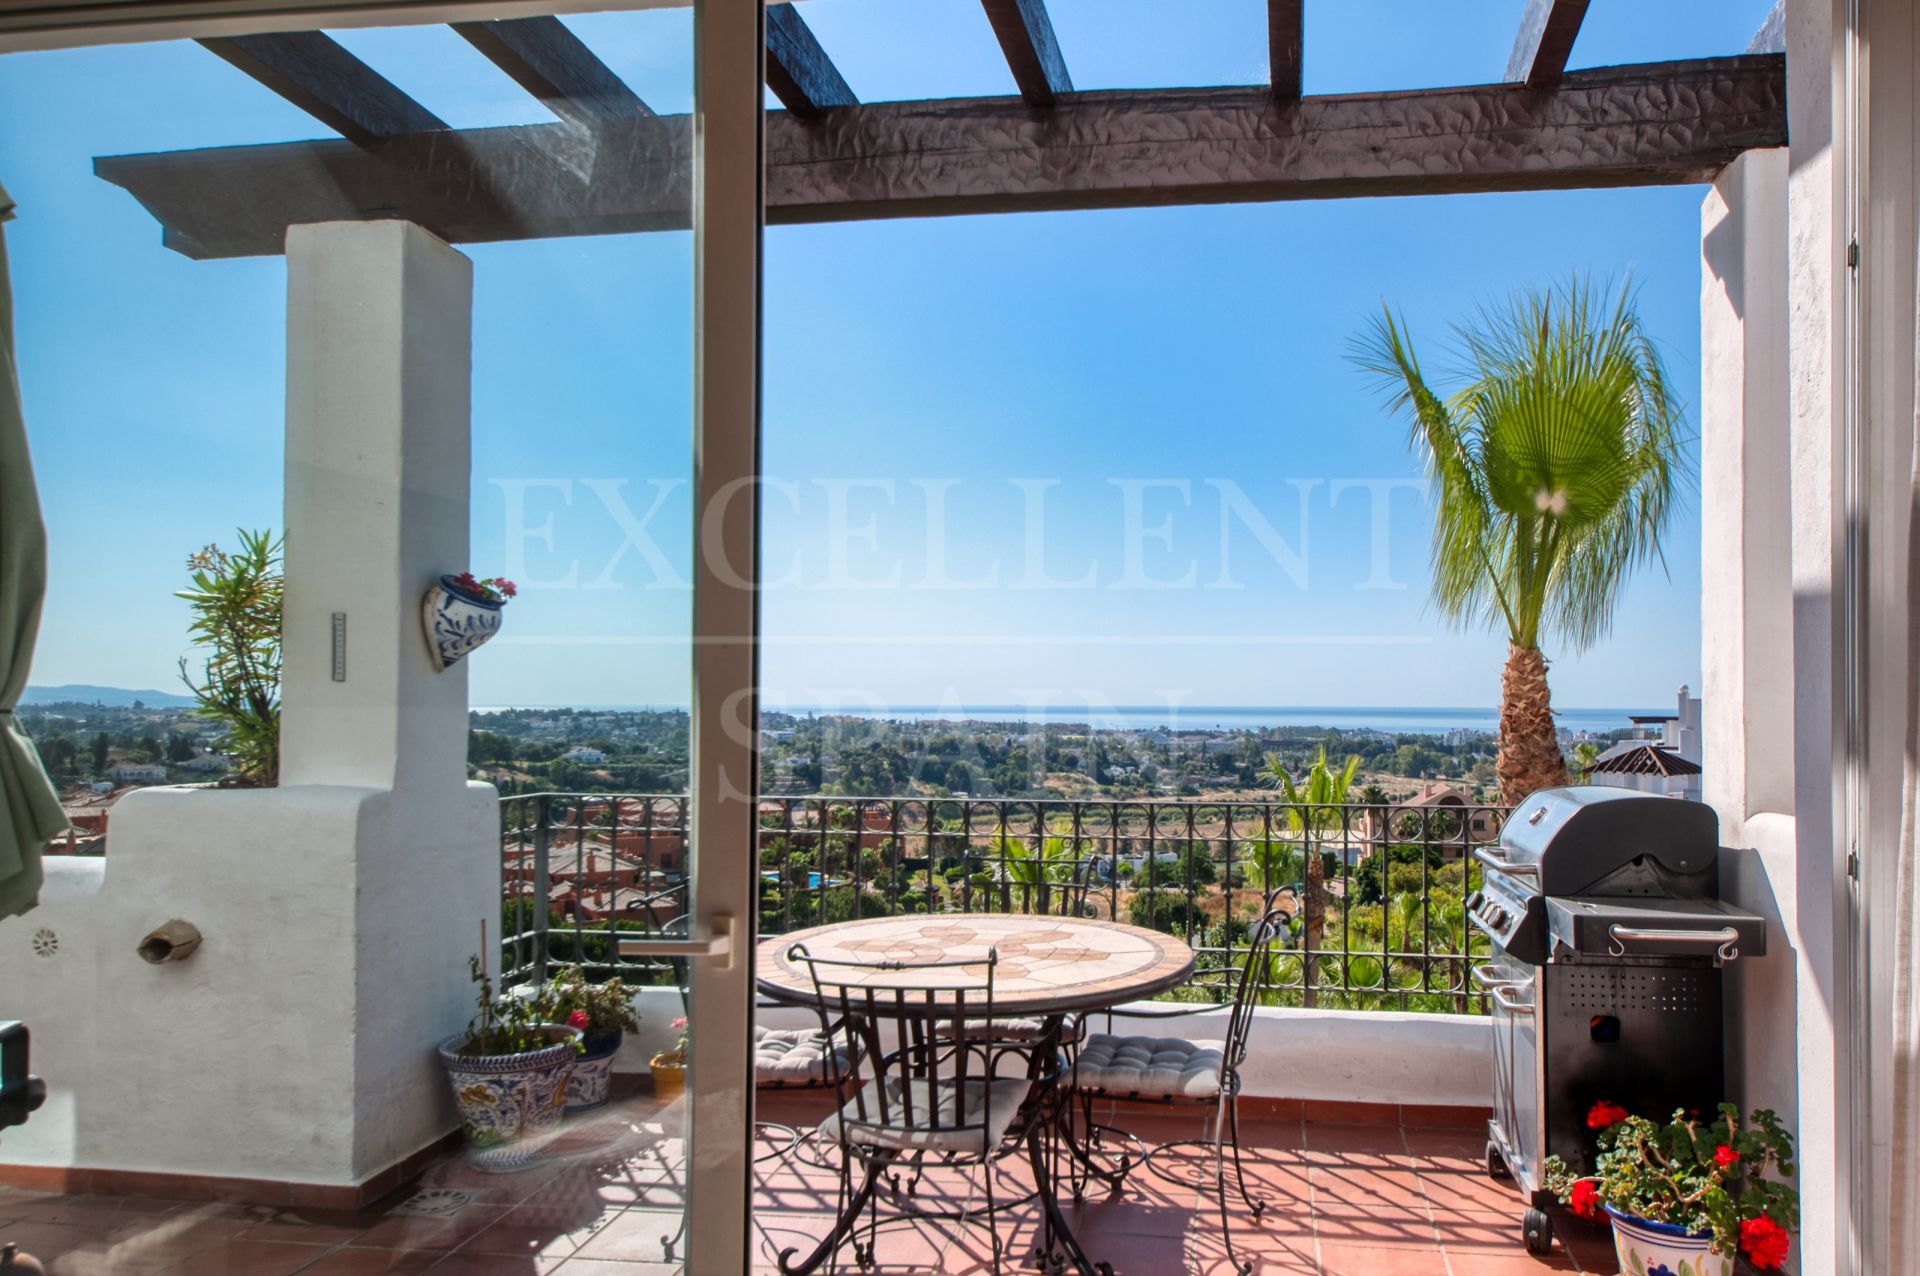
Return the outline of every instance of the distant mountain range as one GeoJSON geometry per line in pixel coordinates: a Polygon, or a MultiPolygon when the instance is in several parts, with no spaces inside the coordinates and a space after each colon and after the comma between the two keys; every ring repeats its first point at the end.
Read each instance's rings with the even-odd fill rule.
{"type": "Polygon", "coordinates": [[[113,707],[129,707],[137,701],[154,708],[190,708],[195,702],[190,696],[155,690],[134,690],[85,684],[69,684],[51,687],[28,685],[19,701],[23,705],[44,705],[60,703],[96,704],[113,707]]]}

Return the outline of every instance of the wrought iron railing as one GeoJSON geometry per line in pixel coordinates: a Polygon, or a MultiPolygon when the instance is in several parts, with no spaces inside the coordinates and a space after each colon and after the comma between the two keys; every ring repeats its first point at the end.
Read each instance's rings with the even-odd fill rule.
{"type": "MultiPolygon", "coordinates": [[[[1261,973],[1268,1003],[1334,1008],[1485,1012],[1469,968],[1486,953],[1485,940],[1468,924],[1464,900],[1479,884],[1471,847],[1497,839],[1507,808],[1467,804],[1448,794],[1407,804],[1303,806],[1274,801],[765,797],[759,801],[760,935],[864,917],[916,913],[1010,912],[1098,917],[1155,928],[1185,937],[1204,972],[1244,958],[1248,924],[1271,893],[1292,919],[1290,932],[1261,973]]],[[[514,978],[537,978],[557,963],[574,962],[644,982],[672,982],[679,971],[621,957],[619,938],[671,935],[686,915],[688,798],[681,796],[546,793],[503,798],[504,967],[514,978]]],[[[1197,999],[1215,995],[1197,984],[1169,995],[1197,999]]]]}

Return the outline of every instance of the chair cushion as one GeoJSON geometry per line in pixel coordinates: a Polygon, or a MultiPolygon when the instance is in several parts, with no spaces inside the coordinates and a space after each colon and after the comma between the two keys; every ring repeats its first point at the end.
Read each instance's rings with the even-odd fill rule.
{"type": "MultiPolygon", "coordinates": [[[[990,1040],[1018,1044],[1031,1044],[1042,1040],[1047,1030],[1048,1022],[1046,1018],[1035,1016],[987,1020],[981,1019],[968,1019],[963,1027],[966,1040],[990,1040]]],[[[1079,1015],[1071,1014],[1063,1018],[1061,1026],[1061,1043],[1065,1045],[1075,1040],[1081,1030],[1083,1022],[1079,1015]]]]}
{"type": "Polygon", "coordinates": [[[1025,1078],[967,1078],[958,1113],[955,1098],[962,1095],[961,1084],[950,1078],[933,1083],[920,1079],[903,1082],[898,1078],[869,1081],[858,1094],[820,1124],[821,1137],[838,1141],[844,1121],[847,1142],[861,1146],[982,1156],[999,1144],[1026,1100],[1032,1084],[1025,1078]],[[880,1087],[886,1085],[887,1104],[883,1120],[880,1087]],[[907,1086],[911,1088],[911,1118],[905,1100],[907,1086]],[[938,1107],[928,1104],[930,1095],[937,1095],[938,1107]]]}
{"type": "Polygon", "coordinates": [[[833,1045],[830,1054],[827,1039],[818,1029],[775,1030],[758,1029],[754,1053],[756,1084],[770,1086],[827,1086],[838,1076],[845,1076],[851,1068],[851,1053],[844,1042],[833,1045]],[[834,1065],[830,1071],[830,1058],[834,1065]]]}
{"type": "Polygon", "coordinates": [[[1090,1035],[1079,1054],[1074,1080],[1076,1087],[1124,1097],[1212,1099],[1221,1092],[1225,1044],[1218,1040],[1191,1040],[1169,1037],[1118,1036],[1098,1033],[1090,1035]]]}

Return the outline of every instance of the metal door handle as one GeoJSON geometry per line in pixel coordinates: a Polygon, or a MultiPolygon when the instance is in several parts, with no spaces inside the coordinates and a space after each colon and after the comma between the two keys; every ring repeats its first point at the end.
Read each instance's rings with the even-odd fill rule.
{"type": "Polygon", "coordinates": [[[1626,944],[1630,942],[1685,943],[1706,943],[1716,945],[1715,959],[1722,962],[1736,958],[1738,954],[1737,943],[1740,934],[1736,927],[1730,926],[1711,931],[1683,929],[1631,927],[1617,923],[1609,926],[1608,933],[1612,941],[1611,956],[1626,956],[1626,944]]]}
{"type": "Polygon", "coordinates": [[[1517,985],[1504,984],[1493,986],[1490,991],[1493,1000],[1503,1009],[1513,1014],[1531,1016],[1535,1013],[1535,1008],[1531,1003],[1516,1001],[1509,996],[1517,985]]]}
{"type": "Polygon", "coordinates": [[[1512,863],[1502,856],[1485,847],[1475,847],[1473,854],[1480,863],[1497,871],[1515,876],[1537,878],[1539,874],[1538,865],[1520,865],[1512,863]]]}
{"type": "Polygon", "coordinates": [[[730,914],[715,914],[706,934],[683,939],[621,939],[616,946],[621,957],[703,957],[714,959],[718,969],[732,969],[735,955],[736,921],[730,914]]]}
{"type": "Polygon", "coordinates": [[[1470,973],[1475,984],[1484,989],[1499,987],[1519,987],[1531,982],[1531,976],[1517,977],[1500,976],[1495,967],[1490,964],[1481,964],[1473,967],[1470,973]]]}

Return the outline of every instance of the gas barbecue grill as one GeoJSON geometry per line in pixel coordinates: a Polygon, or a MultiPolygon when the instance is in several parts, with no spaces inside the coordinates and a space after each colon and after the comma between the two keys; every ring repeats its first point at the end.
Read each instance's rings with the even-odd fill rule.
{"type": "Polygon", "coordinates": [[[1542,790],[1515,808],[1498,845],[1473,852],[1484,868],[1482,887],[1467,900],[1470,921],[1492,940],[1492,954],[1472,975],[1491,1000],[1495,1035],[1495,1095],[1487,1151],[1488,1173],[1517,1181],[1527,1201],[1522,1232],[1528,1249],[1543,1254],[1551,1247],[1550,1194],[1540,1185],[1545,1158],[1554,1154],[1583,1171],[1591,1168],[1594,1144],[1585,1116],[1597,1100],[1620,1101],[1657,1120],[1680,1108],[1711,1112],[1724,1096],[1720,968],[1728,961],[1765,953],[1765,921],[1718,900],[1718,826],[1714,810],[1700,803],[1606,787],[1542,790]]]}

